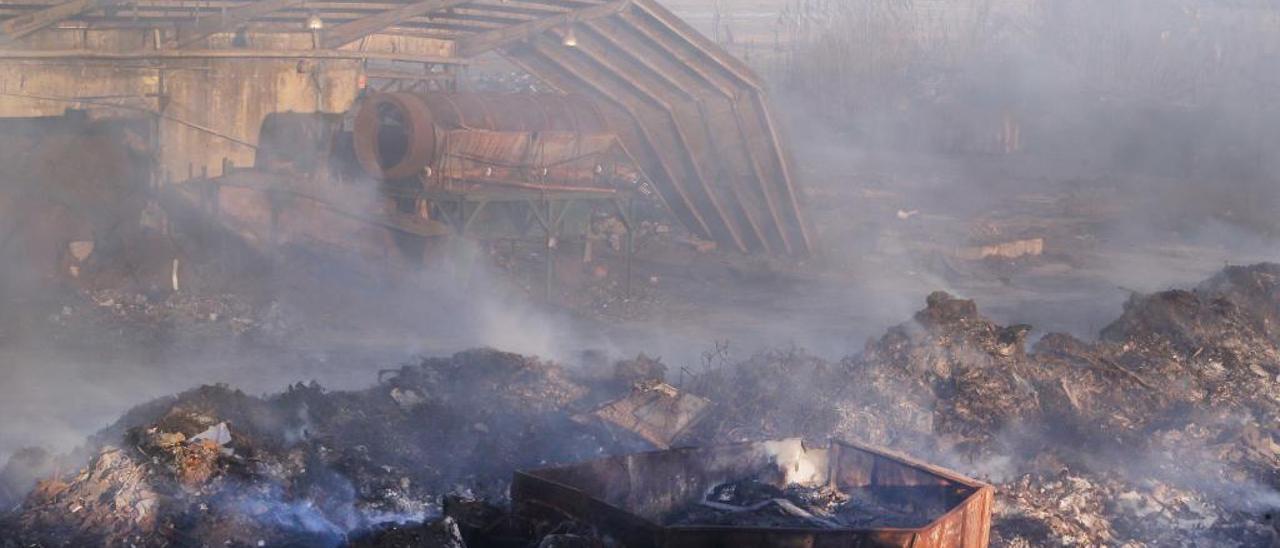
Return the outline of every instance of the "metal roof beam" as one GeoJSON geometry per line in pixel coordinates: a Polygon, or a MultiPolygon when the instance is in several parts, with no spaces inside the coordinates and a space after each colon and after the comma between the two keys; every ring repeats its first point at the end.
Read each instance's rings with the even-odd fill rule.
{"type": "Polygon", "coordinates": [[[125,0],[72,0],[27,14],[17,16],[0,23],[0,29],[3,33],[4,38],[11,40],[19,39],[78,15],[89,11],[122,3],[125,0]]]}
{"type": "Polygon", "coordinates": [[[555,27],[607,17],[621,12],[630,5],[631,0],[618,0],[609,3],[582,9],[560,15],[545,18],[469,37],[459,41],[457,48],[458,56],[471,57],[520,41],[527,40],[555,27]]]}
{"type": "MultiPolygon", "coordinates": [[[[676,207],[688,212],[694,222],[690,228],[706,238],[715,239],[715,234],[699,211],[693,200],[676,174],[675,169],[668,164],[667,158],[656,145],[655,138],[634,109],[607,89],[576,69],[553,48],[544,47],[536,41],[530,41],[530,50],[567,74],[577,83],[583,84],[592,89],[607,101],[619,108],[632,122],[642,142],[650,153],[655,163],[680,199],[676,207]]],[[[668,205],[673,205],[671,201],[667,199],[668,205]]]]}
{"type": "Polygon", "coordinates": [[[177,44],[177,48],[184,48],[215,34],[232,31],[251,20],[304,3],[305,0],[258,0],[249,2],[226,12],[220,17],[213,18],[190,27],[180,29],[180,38],[177,44]]]}
{"type": "Polygon", "coordinates": [[[384,60],[420,63],[455,64],[466,64],[467,60],[450,57],[427,56],[419,54],[345,50],[271,50],[225,49],[202,50],[186,49],[155,50],[151,49],[120,52],[80,49],[56,50],[0,49],[0,59],[44,60],[52,59],[103,60],[203,59],[326,59],[384,60]]]}
{"type": "Polygon", "coordinates": [[[472,0],[425,0],[371,15],[343,24],[325,32],[321,41],[323,47],[328,49],[337,48],[388,28],[408,19],[425,15],[467,3],[472,0]]]}

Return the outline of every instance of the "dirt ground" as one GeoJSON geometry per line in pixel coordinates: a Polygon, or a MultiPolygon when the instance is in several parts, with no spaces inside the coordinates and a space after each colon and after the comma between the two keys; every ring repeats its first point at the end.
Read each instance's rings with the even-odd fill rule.
{"type": "MultiPolygon", "coordinates": [[[[391,280],[307,256],[291,257],[257,276],[201,285],[202,269],[216,269],[216,259],[188,265],[183,290],[46,287],[36,292],[21,284],[0,285],[0,463],[25,446],[67,452],[138,404],[200,386],[225,384],[253,395],[282,393],[296,383],[314,380],[331,390],[363,389],[385,369],[479,347],[490,347],[556,362],[580,375],[643,352],[663,359],[673,383],[772,351],[799,351],[830,364],[861,353],[891,327],[918,312],[928,296],[939,290],[981,303],[984,322],[1002,326],[1030,325],[1029,346],[1049,333],[1067,333],[1092,344],[1135,296],[1199,284],[1227,266],[1280,260],[1280,240],[1233,221],[1231,213],[1211,200],[1175,199],[1161,185],[1213,187],[1214,181],[1162,179],[1032,154],[938,153],[858,148],[839,135],[824,134],[786,97],[777,98],[822,253],[802,260],[733,256],[670,239],[642,246],[634,267],[634,299],[618,298],[621,264],[616,256],[605,260],[610,287],[587,286],[572,304],[542,302],[536,295],[537,276],[511,276],[504,267],[478,269],[461,285],[447,268],[391,280]]],[[[1122,495],[1113,484],[1102,488],[1064,471],[1061,477],[1008,482],[1024,507],[1043,511],[1060,495],[1092,500],[1122,495]]],[[[766,41],[782,0],[731,3],[730,17],[745,34],[766,41]]],[[[704,31],[713,20],[708,0],[670,0],[669,6],[704,31]]],[[[1049,464],[1028,473],[1052,475],[1049,464]]],[[[1066,529],[1087,530],[1089,524],[1071,523],[1066,529]]]]}
{"type": "Polygon", "coordinates": [[[203,312],[202,298],[226,308],[224,294],[153,296],[150,302],[124,304],[131,297],[104,293],[88,299],[69,293],[6,293],[0,351],[8,376],[1,410],[9,419],[0,426],[1,454],[32,444],[65,449],[134,403],[202,383],[226,383],[267,392],[304,378],[335,387],[354,386],[367,381],[369,372],[423,354],[438,355],[486,345],[585,366],[602,356],[613,358],[644,352],[662,357],[676,368],[698,368],[711,356],[740,360],[763,350],[794,346],[834,360],[861,350],[867,339],[912,313],[924,295],[939,289],[981,301],[987,314],[998,322],[1033,324],[1037,333],[1066,332],[1088,339],[1116,315],[1132,292],[1147,293],[1195,283],[1229,263],[1242,264],[1276,258],[1277,245],[1224,227],[1216,234],[1211,224],[1191,239],[1171,228],[1135,236],[1110,201],[1125,199],[1102,182],[1081,185],[1073,174],[1037,173],[1035,165],[1001,157],[916,157],[884,162],[834,147],[800,152],[800,163],[825,254],[798,265],[787,261],[732,257],[674,245],[642,250],[634,268],[638,294],[651,301],[625,320],[599,310],[568,309],[542,304],[501,281],[502,274],[481,274],[464,293],[436,275],[401,283],[400,287],[362,281],[361,273],[344,274],[332,265],[299,263],[276,273],[240,308],[203,312]],[[951,257],[977,227],[994,223],[998,230],[1029,231],[1047,240],[1043,255],[1010,260],[970,261],[951,257]],[[982,180],[981,198],[946,196],[949,188],[982,180]],[[1065,216],[1062,208],[1089,210],[1088,216],[1065,216]]]}

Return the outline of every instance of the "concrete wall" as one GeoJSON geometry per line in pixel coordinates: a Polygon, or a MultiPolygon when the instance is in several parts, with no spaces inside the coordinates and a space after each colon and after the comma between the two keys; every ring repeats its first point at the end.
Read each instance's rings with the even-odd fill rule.
{"type": "MultiPolygon", "coordinates": [[[[256,143],[260,126],[266,115],[278,111],[343,113],[354,103],[365,61],[346,59],[189,59],[111,60],[59,59],[24,60],[4,59],[0,61],[0,117],[59,116],[68,108],[88,109],[94,117],[139,116],[155,118],[159,140],[158,176],[161,180],[182,181],[206,171],[211,175],[219,175],[224,157],[241,166],[252,165],[255,150],[234,140],[256,143]],[[130,105],[133,109],[56,100],[75,97],[100,103],[130,105]],[[205,131],[148,113],[163,112],[164,116],[209,129],[205,131]]],[[[24,49],[111,52],[137,52],[155,48],[156,37],[165,38],[154,29],[51,29],[32,35],[20,46],[24,49]]],[[[363,50],[443,56],[452,51],[450,42],[407,36],[373,36],[360,45],[363,50]]],[[[312,36],[308,33],[248,33],[248,49],[271,51],[312,49],[312,36]]],[[[210,36],[207,47],[230,51],[231,34],[210,36]]]]}

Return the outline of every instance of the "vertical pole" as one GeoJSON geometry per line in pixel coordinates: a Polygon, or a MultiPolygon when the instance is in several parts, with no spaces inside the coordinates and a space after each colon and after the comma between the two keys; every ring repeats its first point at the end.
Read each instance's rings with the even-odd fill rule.
{"type": "Polygon", "coordinates": [[[553,212],[553,201],[548,197],[543,197],[546,201],[546,242],[545,240],[546,251],[545,299],[550,303],[552,292],[552,288],[554,273],[554,245],[553,247],[555,230],[553,212]]]}
{"type": "Polygon", "coordinates": [[[452,249],[454,274],[460,284],[464,288],[469,288],[470,276],[468,257],[468,247],[466,243],[467,233],[467,202],[465,197],[459,196],[457,203],[456,229],[457,235],[452,240],[452,249]]]}
{"type": "Polygon", "coordinates": [[[632,267],[634,251],[635,217],[634,196],[628,197],[626,226],[627,232],[626,238],[625,265],[626,272],[625,293],[626,298],[630,300],[632,296],[632,267]]]}

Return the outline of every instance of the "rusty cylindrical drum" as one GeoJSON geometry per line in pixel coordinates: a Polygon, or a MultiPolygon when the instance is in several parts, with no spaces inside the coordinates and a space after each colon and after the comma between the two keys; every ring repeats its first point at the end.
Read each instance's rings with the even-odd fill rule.
{"type": "Polygon", "coordinates": [[[414,176],[435,161],[438,137],[437,130],[471,130],[512,132],[560,131],[567,132],[594,133],[607,131],[606,120],[594,103],[584,97],[552,94],[516,93],[436,93],[417,94],[397,92],[371,94],[360,105],[356,114],[353,139],[357,159],[366,173],[380,179],[397,179],[414,176]]]}

